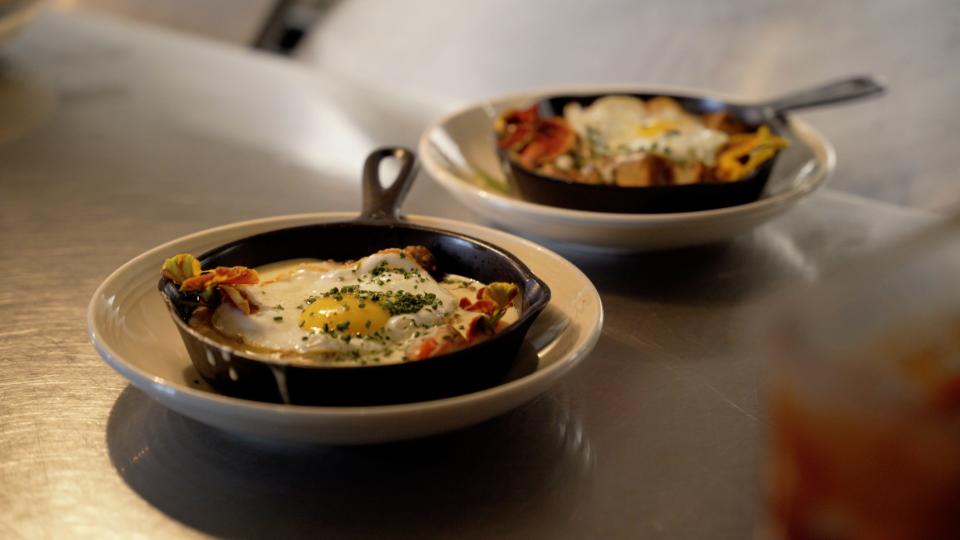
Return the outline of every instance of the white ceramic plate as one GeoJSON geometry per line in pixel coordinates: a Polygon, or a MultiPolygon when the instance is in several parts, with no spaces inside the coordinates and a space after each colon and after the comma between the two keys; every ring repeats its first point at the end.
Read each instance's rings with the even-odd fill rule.
{"type": "Polygon", "coordinates": [[[551,302],[529,331],[524,349],[530,357],[531,373],[484,391],[433,401],[399,405],[360,407],[322,407],[272,404],[227,397],[213,392],[199,380],[158,292],[159,269],[165,257],[181,252],[202,253],[216,246],[260,232],[305,224],[354,219],[354,213],[326,213],[294,215],[237,223],[192,234],[157,247],[128,262],[106,279],[96,291],[88,307],[88,330],[91,341],[105,361],[136,386],[169,408],[192,418],[226,430],[265,437],[335,444],[352,444],[391,441],[434,434],[474,424],[510,410],[547,390],[587,355],[600,335],[603,314],[599,294],[586,276],[562,257],[532,242],[477,225],[442,219],[416,216],[407,218],[414,223],[459,232],[491,242],[514,254],[547,283],[552,292],[551,302]]]}
{"type": "Polygon", "coordinates": [[[527,202],[512,192],[501,170],[496,153],[492,127],[494,118],[506,109],[529,105],[547,95],[584,95],[606,93],[658,93],[709,97],[734,103],[739,101],[729,97],[687,88],[647,86],[604,86],[547,89],[519,94],[474,104],[442,118],[425,131],[419,142],[419,154],[429,175],[457,199],[482,216],[509,229],[539,238],[607,251],[638,251],[674,248],[720,241],[751,229],[783,212],[826,181],[835,168],[835,153],[831,144],[820,134],[804,122],[795,119],[791,121],[790,147],[783,151],[772,173],[764,197],[753,203],[706,211],[660,214],[633,214],[580,211],[527,202]]]}

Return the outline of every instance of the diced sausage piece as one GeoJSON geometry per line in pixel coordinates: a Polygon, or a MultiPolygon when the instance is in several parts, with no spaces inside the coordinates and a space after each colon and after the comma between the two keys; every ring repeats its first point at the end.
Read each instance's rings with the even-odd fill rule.
{"type": "Polygon", "coordinates": [[[673,182],[673,173],[668,161],[662,157],[652,154],[646,154],[642,159],[629,161],[619,164],[614,172],[616,184],[623,187],[644,187],[660,185],[667,185],[673,182]]]}
{"type": "Polygon", "coordinates": [[[701,182],[705,166],[699,160],[694,162],[676,163],[672,166],[673,182],[678,185],[693,184],[701,182]]]}
{"type": "Polygon", "coordinates": [[[404,247],[403,253],[410,257],[425,270],[430,273],[435,272],[437,267],[435,258],[427,247],[415,245],[404,247]]]}

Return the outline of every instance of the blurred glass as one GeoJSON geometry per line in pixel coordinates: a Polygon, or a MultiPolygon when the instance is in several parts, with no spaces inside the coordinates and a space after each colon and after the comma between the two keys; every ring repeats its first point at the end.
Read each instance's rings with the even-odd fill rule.
{"type": "Polygon", "coordinates": [[[770,419],[763,474],[765,514],[761,538],[827,540],[864,539],[960,539],[960,216],[831,275],[815,286],[781,299],[763,318],[765,355],[770,369],[765,390],[770,419]]]}

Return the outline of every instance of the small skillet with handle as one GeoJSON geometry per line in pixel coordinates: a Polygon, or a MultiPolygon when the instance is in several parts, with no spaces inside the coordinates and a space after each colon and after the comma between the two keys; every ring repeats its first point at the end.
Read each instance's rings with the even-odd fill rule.
{"type": "Polygon", "coordinates": [[[406,223],[399,215],[399,208],[415,178],[416,164],[414,153],[400,147],[377,149],[365,161],[363,176],[363,211],[355,221],[298,226],[250,236],[213,249],[198,257],[203,268],[222,266],[256,267],[279,261],[302,258],[354,260],[385,248],[424,245],[434,254],[439,272],[457,274],[488,283],[495,281],[513,282],[519,286],[519,319],[500,333],[463,349],[422,360],[396,364],[334,365],[291,363],[280,358],[238,350],[200,334],[187,323],[200,298],[195,294],[181,292],[175,283],[163,277],[158,285],[197,372],[216,390],[230,396],[270,402],[312,405],[379,405],[423,401],[463,394],[499,384],[513,365],[528,329],[550,300],[550,288],[513,255],[489,243],[465,235],[406,223]],[[391,157],[401,162],[398,177],[388,189],[382,186],[379,176],[380,162],[391,157]]]}
{"type": "MultiPolygon", "coordinates": [[[[504,171],[519,193],[530,202],[572,209],[621,213],[665,213],[698,211],[738,205],[754,201],[761,197],[775,165],[776,156],[762,164],[745,178],[732,182],[710,182],[681,185],[661,185],[638,187],[627,187],[609,184],[586,184],[538,173],[509,158],[506,151],[497,148],[504,171]]],[[[670,95],[690,114],[725,112],[752,130],[766,124],[775,135],[787,136],[790,128],[785,114],[791,111],[851,101],[882,94],[885,87],[873,77],[861,76],[837,81],[756,104],[736,104],[704,96],[684,95],[670,95]]],[[[569,102],[587,106],[607,94],[543,96],[538,102],[541,117],[562,115],[564,108],[569,102]]],[[[628,95],[645,100],[665,94],[616,94],[628,95]]]]}

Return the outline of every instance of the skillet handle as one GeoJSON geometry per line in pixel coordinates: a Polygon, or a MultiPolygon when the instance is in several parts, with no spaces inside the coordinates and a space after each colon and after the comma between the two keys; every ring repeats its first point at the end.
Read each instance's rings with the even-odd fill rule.
{"type": "Polygon", "coordinates": [[[882,82],[876,78],[869,76],[859,76],[833,82],[773,99],[760,105],[771,108],[778,114],[789,111],[855,100],[885,93],[885,88],[882,82]]]}
{"type": "Polygon", "coordinates": [[[363,193],[362,212],[357,221],[364,222],[400,222],[399,210],[412,184],[417,172],[417,165],[415,155],[411,150],[399,147],[388,147],[374,150],[366,159],[363,172],[363,193]],[[399,161],[401,167],[397,177],[388,188],[384,188],[380,180],[379,168],[382,161],[387,158],[393,158],[399,161]]]}

